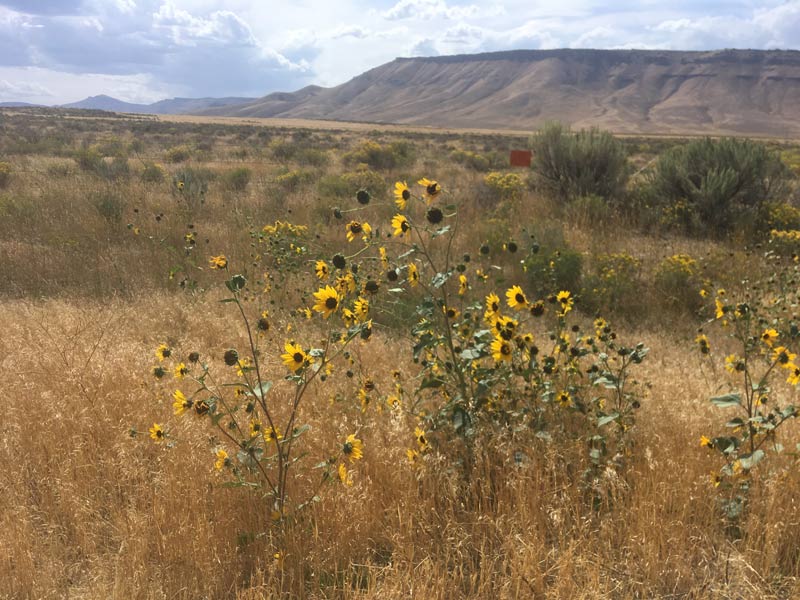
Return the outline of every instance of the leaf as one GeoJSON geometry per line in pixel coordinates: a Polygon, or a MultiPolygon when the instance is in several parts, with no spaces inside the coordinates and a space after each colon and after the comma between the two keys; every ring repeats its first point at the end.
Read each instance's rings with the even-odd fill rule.
{"type": "Polygon", "coordinates": [[[750,470],[757,464],[765,457],[764,451],[759,449],[752,453],[753,454],[744,455],[739,458],[739,462],[742,468],[746,470],[750,470]]]}
{"type": "Polygon", "coordinates": [[[462,351],[460,355],[462,359],[467,360],[476,360],[482,357],[483,353],[479,349],[475,348],[469,348],[462,351]]]}
{"type": "Polygon", "coordinates": [[[743,419],[736,417],[726,423],[726,427],[733,428],[742,426],[744,423],[743,419]]]}
{"type": "Polygon", "coordinates": [[[440,379],[432,377],[430,377],[423,380],[420,385],[417,391],[421,391],[425,389],[432,388],[437,388],[443,385],[444,381],[440,379]]]}
{"type": "Polygon", "coordinates": [[[445,273],[438,272],[432,279],[431,284],[434,288],[441,288],[452,275],[452,271],[449,271],[445,273]]]}
{"type": "Polygon", "coordinates": [[[597,426],[602,427],[607,424],[612,422],[619,418],[619,412],[615,412],[608,415],[602,417],[598,419],[597,426]]]}
{"type": "Polygon", "coordinates": [[[263,399],[265,395],[269,392],[272,386],[273,385],[271,381],[267,381],[261,383],[253,389],[255,395],[259,398],[263,399]]]}
{"type": "Polygon", "coordinates": [[[431,238],[435,238],[445,234],[449,232],[451,228],[449,224],[435,231],[431,234],[431,238]]]}
{"type": "Polygon", "coordinates": [[[713,397],[710,399],[713,404],[719,407],[724,408],[735,407],[741,405],[741,394],[737,392],[733,393],[720,396],[713,397]]]}
{"type": "Polygon", "coordinates": [[[229,303],[236,302],[236,299],[232,298],[226,298],[218,301],[221,303],[229,303]]]}

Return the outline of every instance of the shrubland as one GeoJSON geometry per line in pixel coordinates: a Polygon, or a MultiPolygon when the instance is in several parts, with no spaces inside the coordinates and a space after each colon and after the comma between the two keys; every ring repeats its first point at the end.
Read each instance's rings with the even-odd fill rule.
{"type": "Polygon", "coordinates": [[[797,257],[800,221],[791,163],[797,149],[741,140],[618,139],[603,131],[575,132],[552,124],[532,139],[494,135],[333,131],[115,118],[70,118],[34,111],[7,111],[0,122],[0,322],[5,406],[0,428],[2,527],[0,531],[0,597],[353,598],[459,597],[624,598],[789,598],[798,595],[798,429],[794,418],[798,377],[797,257]],[[529,143],[536,153],[533,170],[511,170],[498,157],[529,143]]]}

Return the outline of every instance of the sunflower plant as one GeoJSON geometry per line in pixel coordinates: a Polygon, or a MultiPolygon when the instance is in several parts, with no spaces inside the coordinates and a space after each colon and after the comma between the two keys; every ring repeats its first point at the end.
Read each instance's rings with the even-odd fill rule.
{"type": "MultiPolygon", "coordinates": [[[[800,328],[794,318],[787,318],[787,309],[797,305],[797,265],[782,267],[762,282],[745,282],[749,291],[738,301],[731,300],[725,290],[719,288],[714,295],[713,316],[709,322],[709,331],[720,331],[729,340],[727,350],[718,354],[715,347],[723,347],[722,339],[713,344],[707,333],[702,332],[695,338],[700,353],[714,368],[721,366],[725,373],[724,393],[710,398],[711,402],[727,414],[723,433],[700,437],[700,446],[720,459],[723,465],[711,474],[711,484],[723,492],[722,507],[727,519],[736,520],[743,514],[756,469],[770,454],[777,455],[784,453],[784,446],[779,440],[779,434],[788,421],[797,417],[797,407],[789,400],[800,381],[800,362],[796,353],[800,339],[800,328]]],[[[776,256],[767,257],[779,261],[776,256]]]]}
{"type": "MultiPolygon", "coordinates": [[[[518,448],[525,448],[526,435],[554,441],[559,436],[570,436],[583,440],[589,449],[590,467],[585,474],[590,482],[607,466],[620,467],[630,450],[630,434],[643,391],[630,373],[648,354],[643,344],[621,344],[611,326],[600,317],[587,327],[574,310],[577,299],[573,292],[557,288],[537,298],[513,280],[524,281],[525,254],[536,253],[539,245],[532,239],[528,248],[511,239],[496,250],[506,257],[496,256],[487,242],[480,245],[475,256],[455,251],[459,242],[458,209],[439,182],[422,177],[414,187],[403,181],[395,183],[395,199],[388,225],[390,243],[373,237],[360,252],[373,277],[388,282],[381,307],[388,311],[403,298],[413,307],[413,318],[408,322],[413,362],[418,365],[413,387],[398,389],[398,395],[415,425],[417,443],[407,450],[409,460],[415,463],[435,446],[441,453],[458,446],[456,460],[467,476],[486,437],[504,432],[519,440],[518,448]],[[493,262],[507,262],[512,257],[511,267],[502,268],[493,262]],[[440,441],[436,445],[423,434],[427,431],[440,441]],[[377,248],[378,254],[369,259],[368,248],[377,248]]],[[[349,237],[355,234],[352,221],[345,226],[349,237]]],[[[374,210],[363,206],[352,210],[374,210]]]]}
{"type": "Polygon", "coordinates": [[[173,430],[185,430],[179,421],[194,418],[213,431],[210,461],[216,471],[227,475],[226,487],[244,487],[260,491],[269,501],[271,519],[278,522],[319,499],[320,486],[335,481],[353,483],[348,464],[363,458],[364,446],[358,432],[344,432],[327,457],[308,468],[321,471],[316,483],[308,485],[310,470],[302,470],[308,445],[303,440],[311,427],[302,422],[303,407],[332,373],[335,363],[348,359],[351,342],[370,338],[371,324],[363,308],[352,311],[345,306],[366,302],[358,292],[352,272],[341,273],[333,285],[320,283],[331,276],[331,268],[324,260],[308,261],[307,227],[278,221],[252,233],[251,267],[264,271],[257,277],[246,271],[236,273],[226,255],[215,255],[208,258],[208,268],[220,274],[226,295],[219,301],[232,309],[246,341],[243,347],[220,349],[219,357],[204,357],[195,351],[183,356],[164,343],[155,350],[158,363],[151,372],[160,382],[175,381],[170,393],[174,423],[155,423],[149,431],[154,442],[172,444],[173,430]],[[289,323],[282,334],[266,307],[284,304],[274,299],[311,264],[316,289],[287,311],[289,323]],[[314,328],[302,328],[302,322],[316,318],[318,322],[314,328]],[[307,485],[292,485],[301,478],[307,485]],[[297,490],[306,495],[296,497],[297,490]]]}

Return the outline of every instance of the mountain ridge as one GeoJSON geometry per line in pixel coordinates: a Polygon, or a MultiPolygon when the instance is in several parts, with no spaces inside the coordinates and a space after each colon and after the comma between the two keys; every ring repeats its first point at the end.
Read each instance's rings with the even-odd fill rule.
{"type": "Polygon", "coordinates": [[[726,50],[702,51],[555,49],[551,50],[518,50],[478,54],[394,59],[333,88],[307,87],[292,93],[274,93],[254,101],[233,106],[204,110],[200,114],[221,116],[319,119],[449,127],[473,127],[497,129],[532,129],[549,120],[558,120],[576,127],[599,126],[623,133],[717,133],[747,135],[800,135],[800,50],[726,50]]]}

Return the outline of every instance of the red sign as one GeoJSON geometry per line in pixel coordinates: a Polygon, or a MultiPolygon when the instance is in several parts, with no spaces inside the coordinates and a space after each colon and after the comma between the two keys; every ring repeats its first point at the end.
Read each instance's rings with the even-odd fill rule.
{"type": "Polygon", "coordinates": [[[525,150],[512,150],[510,153],[510,165],[513,167],[530,167],[532,160],[532,152],[525,150]]]}

